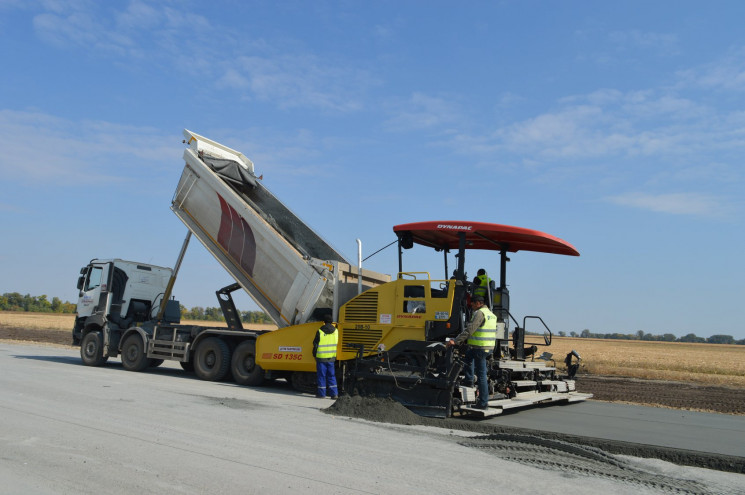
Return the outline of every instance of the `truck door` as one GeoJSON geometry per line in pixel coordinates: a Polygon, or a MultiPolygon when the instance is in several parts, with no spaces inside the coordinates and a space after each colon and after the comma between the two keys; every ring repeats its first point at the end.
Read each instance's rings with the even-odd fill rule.
{"type": "Polygon", "coordinates": [[[110,263],[91,263],[88,267],[83,279],[80,289],[77,311],[79,317],[88,317],[97,312],[106,315],[105,306],[108,298],[104,297],[101,301],[102,292],[105,296],[108,294],[107,282],[110,263]]]}

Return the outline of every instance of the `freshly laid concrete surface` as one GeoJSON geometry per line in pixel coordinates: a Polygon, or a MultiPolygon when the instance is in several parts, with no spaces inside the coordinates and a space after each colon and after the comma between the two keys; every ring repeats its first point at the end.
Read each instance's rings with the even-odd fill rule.
{"type": "Polygon", "coordinates": [[[703,452],[745,457],[745,416],[738,416],[599,402],[594,400],[563,406],[550,406],[517,411],[486,420],[490,423],[513,427],[526,428],[597,438],[683,449],[703,452]]]}
{"type": "MultiPolygon", "coordinates": [[[[0,493],[49,494],[119,494],[142,493],[179,494],[322,493],[544,493],[655,493],[655,488],[607,478],[563,473],[517,463],[490,455],[487,450],[462,444],[463,434],[440,428],[396,426],[325,414],[320,409],[331,405],[331,400],[321,400],[280,387],[254,389],[227,383],[204,382],[184,374],[177,366],[166,366],[143,373],[128,373],[115,360],[101,368],[83,367],[75,350],[2,343],[0,347],[0,493]]],[[[745,476],[655,462],[637,462],[660,476],[689,480],[711,493],[744,493],[745,476]]]]}

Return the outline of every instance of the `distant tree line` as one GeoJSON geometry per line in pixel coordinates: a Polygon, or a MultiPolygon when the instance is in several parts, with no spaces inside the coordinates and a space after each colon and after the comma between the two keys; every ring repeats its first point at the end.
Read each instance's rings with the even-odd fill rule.
{"type": "MultiPolygon", "coordinates": [[[[616,333],[593,333],[588,328],[578,333],[574,331],[569,332],[570,337],[605,339],[700,343],[745,345],[745,339],[735,340],[732,335],[716,334],[706,338],[690,333],[682,337],[678,337],[670,333],[655,335],[639,330],[635,333],[630,334],[616,333]]],[[[35,296],[13,292],[0,295],[0,311],[71,313],[76,313],[76,304],[64,301],[54,296],[50,302],[47,295],[35,296]]],[[[181,319],[225,322],[224,317],[220,308],[196,306],[190,309],[180,304],[181,319]]],[[[275,323],[262,311],[242,311],[240,314],[242,322],[256,324],[270,324],[275,323]]],[[[561,331],[557,334],[563,337],[567,336],[566,332],[561,331]]]]}
{"type": "Polygon", "coordinates": [[[36,296],[32,296],[28,294],[22,295],[16,292],[0,294],[0,311],[37,312],[62,313],[76,313],[76,304],[64,301],[54,296],[50,302],[47,295],[36,296]]]}
{"type": "MultiPolygon", "coordinates": [[[[33,312],[60,313],[75,313],[78,305],[53,297],[50,302],[47,295],[35,296],[13,292],[0,295],[0,311],[33,312]]],[[[182,319],[214,321],[225,321],[224,317],[220,308],[210,307],[205,308],[197,306],[190,309],[182,305],[180,307],[182,319]]],[[[247,323],[269,324],[274,323],[263,311],[242,311],[240,314],[242,322],[247,323]]]]}
{"type": "MultiPolygon", "coordinates": [[[[736,340],[730,335],[716,334],[709,337],[700,337],[692,333],[686,335],[681,337],[677,337],[669,332],[662,335],[655,335],[639,330],[635,333],[631,334],[615,333],[593,333],[589,329],[585,329],[579,333],[573,331],[568,334],[572,337],[586,338],[628,340],[656,341],[669,342],[704,343],[745,345],[745,339],[736,340]]],[[[567,336],[566,332],[560,331],[558,336],[567,336]]]]}
{"type": "MultiPolygon", "coordinates": [[[[187,320],[199,320],[224,322],[225,319],[221,309],[216,307],[204,307],[196,306],[190,309],[181,304],[181,318],[187,320]]],[[[275,323],[262,311],[240,311],[241,321],[245,323],[260,324],[270,324],[275,323]]]]}

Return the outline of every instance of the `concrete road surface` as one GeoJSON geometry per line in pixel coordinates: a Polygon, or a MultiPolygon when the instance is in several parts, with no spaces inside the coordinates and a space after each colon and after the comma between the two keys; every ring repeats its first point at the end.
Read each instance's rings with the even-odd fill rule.
{"type": "Polygon", "coordinates": [[[745,416],[738,416],[677,410],[591,401],[574,404],[521,410],[489,419],[489,423],[612,440],[736,456],[745,458],[745,416]]]}
{"type": "MultiPolygon", "coordinates": [[[[534,463],[527,465],[490,455],[490,448],[467,443],[457,432],[437,428],[396,426],[328,415],[319,410],[331,403],[279,387],[253,389],[232,384],[205,382],[187,376],[178,367],[166,366],[144,373],[126,373],[116,359],[101,369],[82,366],[77,350],[0,343],[0,494],[116,494],[149,493],[167,494],[336,493],[434,494],[441,493],[606,493],[633,494],[658,493],[653,482],[640,485],[628,477],[620,479],[584,469],[570,473],[534,463]]],[[[683,480],[682,493],[742,493],[745,476],[632,459],[635,471],[660,480],[683,480]]]]}

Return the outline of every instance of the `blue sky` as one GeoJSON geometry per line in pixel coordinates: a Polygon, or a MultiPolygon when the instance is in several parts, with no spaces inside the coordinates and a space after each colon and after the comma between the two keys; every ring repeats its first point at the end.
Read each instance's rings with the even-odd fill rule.
{"type": "MultiPolygon", "coordinates": [[[[120,257],[172,267],[187,229],[168,208],[183,165],[182,129],[186,128],[239,150],[253,160],[265,186],[350,259],[356,260],[356,238],[362,239],[364,256],[393,241],[393,225],[416,221],[458,219],[507,224],[544,231],[571,242],[582,254],[579,258],[533,253],[511,255],[508,277],[514,314],[540,314],[554,331],[634,332],[745,336],[741,307],[745,291],[745,201],[745,39],[743,2],[635,1],[489,2],[393,1],[359,2],[182,1],[0,0],[0,140],[0,293],[15,291],[76,301],[77,270],[92,258],[120,257]]],[[[196,241],[185,258],[175,292],[184,305],[217,306],[213,291],[233,281],[196,241]]],[[[442,276],[441,259],[422,252],[407,254],[405,267],[442,276]]],[[[366,267],[389,274],[397,269],[396,251],[391,247],[367,261],[366,267]]],[[[496,258],[480,254],[469,262],[469,276],[482,264],[496,273],[496,258]]],[[[237,300],[243,310],[257,309],[246,295],[237,300]]]]}

